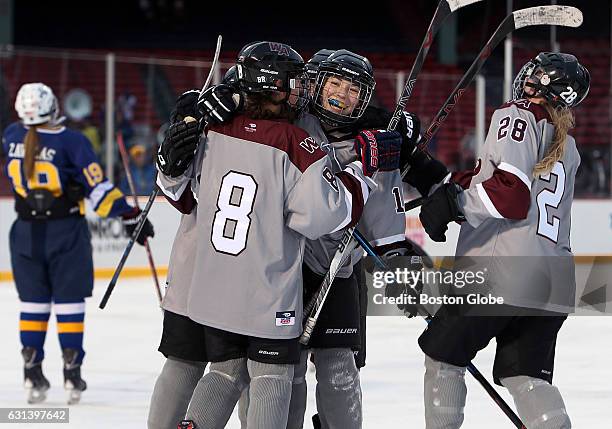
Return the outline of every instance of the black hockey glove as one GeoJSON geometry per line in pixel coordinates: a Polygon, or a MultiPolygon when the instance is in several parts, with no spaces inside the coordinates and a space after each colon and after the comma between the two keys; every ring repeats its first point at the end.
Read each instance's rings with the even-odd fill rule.
{"type": "Polygon", "coordinates": [[[432,186],[442,181],[449,172],[445,165],[436,159],[430,156],[427,152],[421,151],[417,151],[409,158],[408,162],[410,168],[407,174],[402,180],[416,188],[422,196],[427,196],[432,186]]]}
{"type": "Polygon", "coordinates": [[[185,117],[190,116],[199,121],[201,119],[201,115],[197,109],[197,103],[200,90],[196,89],[192,89],[185,92],[178,97],[176,101],[175,107],[170,116],[170,123],[172,124],[183,121],[185,117]]]}
{"type": "Polygon", "coordinates": [[[456,183],[450,182],[441,186],[430,196],[423,203],[419,217],[422,224],[426,232],[433,241],[440,242],[446,241],[445,234],[448,228],[448,223],[455,221],[459,221],[466,220],[460,211],[457,199],[459,193],[464,190],[456,183]]]}
{"type": "Polygon", "coordinates": [[[157,162],[158,169],[165,175],[172,177],[177,177],[184,173],[193,160],[199,142],[200,136],[199,126],[197,121],[186,122],[181,121],[171,125],[167,130],[164,140],[160,146],[158,151],[157,162]]]}
{"type": "Polygon", "coordinates": [[[396,304],[406,317],[410,318],[418,315],[419,298],[423,290],[423,283],[420,276],[424,266],[422,257],[417,254],[410,241],[406,240],[395,243],[383,247],[384,253],[379,253],[393,272],[398,268],[402,270],[407,269],[407,277],[400,280],[407,280],[407,281],[388,283],[385,288],[385,296],[397,298],[401,297],[403,302],[396,304]],[[409,296],[413,297],[413,301],[409,301],[409,296]]]}
{"type": "Polygon", "coordinates": [[[240,92],[230,85],[224,84],[219,84],[204,91],[197,101],[197,108],[200,115],[208,125],[213,125],[223,123],[229,120],[234,116],[235,112],[242,107],[242,98],[240,92]]]}
{"type": "Polygon", "coordinates": [[[416,114],[410,113],[404,111],[397,126],[397,130],[401,135],[402,139],[402,143],[400,159],[400,169],[403,171],[409,163],[410,158],[414,155],[416,147],[420,139],[420,129],[421,125],[420,120],[416,114]]]}
{"type": "MultiPolygon", "coordinates": [[[[126,233],[131,238],[141,218],[141,211],[138,207],[133,207],[131,211],[127,212],[122,215],[123,223],[126,233]]],[[[140,245],[144,245],[147,238],[155,236],[153,225],[147,218],[141,231],[136,240],[140,245]]]]}
{"type": "Polygon", "coordinates": [[[399,133],[395,131],[389,132],[382,130],[363,130],[355,137],[354,146],[359,160],[362,161],[364,174],[371,177],[377,170],[384,171],[390,171],[399,168],[399,164],[400,152],[402,141],[399,133]]]}

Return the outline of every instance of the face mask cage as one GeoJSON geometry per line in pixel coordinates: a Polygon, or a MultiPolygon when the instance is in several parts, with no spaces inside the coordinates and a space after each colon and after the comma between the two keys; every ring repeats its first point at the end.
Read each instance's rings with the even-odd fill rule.
{"type": "Polygon", "coordinates": [[[362,116],[370,101],[373,90],[373,86],[365,84],[361,80],[354,78],[332,71],[319,71],[313,96],[313,104],[315,109],[323,121],[333,126],[350,124],[354,122],[362,116]]]}
{"type": "Polygon", "coordinates": [[[306,72],[302,72],[289,79],[289,96],[287,100],[288,105],[293,109],[297,111],[303,110],[308,104],[310,100],[311,86],[311,80],[306,72]]]}
{"type": "Polygon", "coordinates": [[[535,70],[537,66],[532,60],[523,66],[515,78],[513,82],[513,100],[517,100],[522,98],[526,95],[524,91],[525,84],[529,78],[533,75],[535,70]]]}

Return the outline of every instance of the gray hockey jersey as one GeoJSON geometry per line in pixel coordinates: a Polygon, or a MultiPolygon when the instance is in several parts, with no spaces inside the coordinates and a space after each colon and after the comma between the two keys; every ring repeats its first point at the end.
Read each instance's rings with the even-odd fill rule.
{"type": "Polygon", "coordinates": [[[370,192],[358,162],[351,163],[341,172],[333,175],[331,159],[319,148],[320,143],[301,129],[283,122],[250,119],[245,116],[237,116],[231,122],[212,128],[200,144],[195,162],[181,178],[166,180],[164,193],[176,201],[188,201],[195,196],[197,200],[197,237],[195,265],[187,299],[187,315],[198,323],[241,334],[265,338],[295,338],[301,334],[302,306],[302,265],[305,237],[312,239],[346,227],[358,219],[370,192]]]}
{"type": "MultiPolygon", "coordinates": [[[[373,246],[380,246],[400,241],[405,239],[405,215],[403,206],[402,183],[400,171],[399,169],[392,171],[385,171],[377,172],[374,176],[375,188],[371,191],[357,228],[373,246]]],[[[325,275],[329,269],[332,260],[339,246],[343,231],[317,238],[316,240],[307,240],[304,260],[307,266],[314,272],[321,275],[325,275]]],[[[306,115],[296,124],[312,134],[328,142],[322,147],[328,150],[329,155],[338,167],[342,168],[357,158],[353,148],[354,139],[339,140],[329,144],[318,120],[311,115],[306,115]]],[[[363,250],[359,247],[353,254],[350,260],[345,263],[337,273],[337,277],[348,278],[352,273],[352,266],[362,258],[363,250]]]]}
{"type": "Polygon", "coordinates": [[[197,220],[197,211],[193,210],[190,214],[183,214],[173,243],[168,266],[167,283],[166,289],[162,303],[162,308],[181,315],[187,315],[187,305],[188,291],[190,287],[195,263],[197,234],[196,226],[197,220]]]}
{"type": "Polygon", "coordinates": [[[479,163],[474,171],[466,174],[453,174],[453,180],[469,188],[460,195],[460,206],[467,220],[462,224],[457,246],[457,256],[487,257],[480,261],[487,266],[489,286],[496,295],[503,297],[505,304],[523,307],[562,312],[571,312],[575,298],[575,285],[574,264],[570,246],[570,220],[575,178],[580,160],[574,139],[568,135],[563,158],[555,164],[550,173],[540,177],[533,177],[533,168],[545,155],[554,135],[554,128],[545,109],[540,105],[524,100],[517,100],[506,104],[494,112],[486,140],[479,157],[479,163]]]}

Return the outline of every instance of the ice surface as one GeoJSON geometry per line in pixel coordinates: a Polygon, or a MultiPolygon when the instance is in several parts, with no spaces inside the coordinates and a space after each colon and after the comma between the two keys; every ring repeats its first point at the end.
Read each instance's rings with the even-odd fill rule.
{"type": "MultiPolygon", "coordinates": [[[[27,424],[27,429],[80,427],[90,429],[115,428],[145,428],[151,390],[165,358],[156,351],[161,332],[161,317],[151,282],[143,280],[120,280],[105,310],[99,310],[97,306],[106,286],[106,281],[96,281],[95,296],[87,302],[85,345],[87,353],[82,375],[89,385],[80,404],[70,408],[70,424],[27,424]]],[[[361,372],[364,409],[364,428],[423,428],[422,383],[423,357],[415,342],[425,325],[423,321],[396,317],[368,317],[368,365],[361,372]]],[[[562,328],[557,347],[555,383],[563,393],[574,427],[578,429],[612,427],[612,317],[572,317],[562,328]]],[[[18,331],[19,306],[14,286],[9,283],[0,283],[0,342],[3,352],[0,356],[0,407],[26,407],[18,331]]],[[[464,428],[512,428],[507,419],[473,379],[468,374],[468,396],[464,428]]],[[[65,406],[66,395],[62,386],[61,357],[52,314],[47,338],[44,371],[51,384],[46,405],[54,407],[65,406]]],[[[473,362],[490,381],[494,347],[493,343],[473,362]]],[[[311,428],[310,417],[314,411],[314,372],[308,371],[309,393],[306,428],[311,428]]],[[[227,428],[240,428],[238,421],[234,414],[227,428]]],[[[504,390],[498,389],[506,400],[512,401],[504,390]]]]}

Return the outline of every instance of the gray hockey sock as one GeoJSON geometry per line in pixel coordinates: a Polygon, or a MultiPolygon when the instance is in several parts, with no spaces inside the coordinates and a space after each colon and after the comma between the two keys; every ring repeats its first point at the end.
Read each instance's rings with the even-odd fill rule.
{"type": "Polygon", "coordinates": [[[202,376],[206,366],[205,362],[186,361],[169,357],[166,361],[158,378],[155,384],[151,400],[147,424],[149,429],[164,429],[175,428],[179,421],[183,419],[195,387],[202,376]]]}
{"type": "Polygon", "coordinates": [[[425,360],[426,370],[424,380],[425,419],[427,429],[457,429],[461,427],[464,419],[464,410],[467,391],[464,378],[465,374],[465,367],[461,367],[434,360],[426,355],[425,360]]]}
{"type": "Polygon", "coordinates": [[[332,348],[330,349],[313,349],[317,383],[317,409],[323,426],[332,429],[345,429],[362,428],[362,398],[359,374],[352,351],[348,348],[332,348]]]}
{"type": "Polygon", "coordinates": [[[564,402],[559,391],[556,387],[544,380],[527,376],[518,376],[500,379],[500,381],[509,391],[513,397],[519,415],[524,424],[530,429],[567,429],[571,428],[571,423],[565,407],[564,402]]]}
{"type": "Polygon", "coordinates": [[[211,363],[209,372],[198,382],[184,418],[194,420],[198,429],[211,429],[224,428],[244,388],[248,385],[249,379],[246,364],[246,358],[241,358],[215,363],[211,363]]]}
{"type": "Polygon", "coordinates": [[[249,401],[249,387],[247,386],[243,391],[239,400],[238,407],[238,417],[241,424],[241,429],[247,429],[247,417],[249,401]]]}
{"type": "Polygon", "coordinates": [[[300,362],[295,365],[292,386],[291,398],[288,418],[287,429],[301,429],[303,425],[306,408],[307,386],[306,383],[306,376],[308,361],[308,350],[302,350],[300,358],[300,362]]]}
{"type": "Polygon", "coordinates": [[[247,417],[247,428],[252,429],[258,429],[285,428],[287,424],[292,383],[294,372],[294,365],[276,364],[266,364],[254,361],[248,359],[248,368],[251,379],[249,395],[249,403],[247,417]]]}

